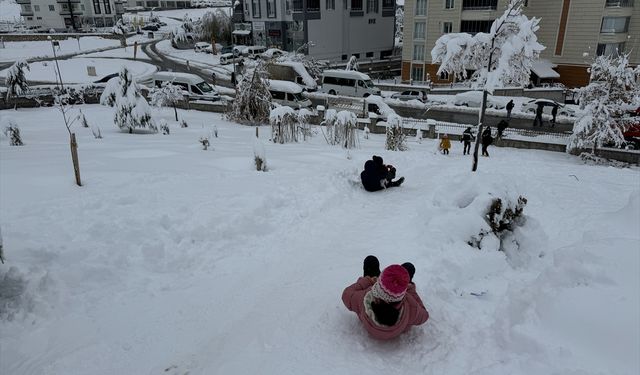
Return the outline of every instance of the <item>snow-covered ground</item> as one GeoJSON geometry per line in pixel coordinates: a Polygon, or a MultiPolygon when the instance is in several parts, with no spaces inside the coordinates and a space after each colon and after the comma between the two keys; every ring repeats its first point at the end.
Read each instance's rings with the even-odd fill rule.
{"type": "Polygon", "coordinates": [[[77,128],[83,188],[74,186],[67,134],[58,111],[51,108],[0,111],[0,116],[12,115],[22,127],[24,147],[10,147],[6,138],[0,139],[0,218],[7,262],[0,266],[0,373],[5,374],[358,374],[636,374],[640,372],[640,171],[636,168],[621,169],[587,165],[567,154],[491,147],[490,158],[481,158],[478,173],[470,173],[471,160],[456,142],[449,157],[437,153],[435,140],[410,141],[408,152],[385,152],[383,135],[360,136],[360,149],[349,152],[327,145],[320,133],[306,143],[279,145],[268,142],[269,128],[259,128],[270,171],[253,171],[254,128],[230,123],[217,114],[179,111],[190,127],[179,128],[169,108],[155,114],[171,123],[171,135],[129,135],[116,131],[110,107],[82,106],[90,124],[102,127],[103,140],[94,139],[89,129],[77,128]],[[379,342],[369,338],[356,317],[342,306],[341,291],[361,274],[363,257],[376,253],[383,265],[412,261],[418,269],[414,281],[431,315],[430,321],[392,342],[379,342]],[[480,251],[466,244],[485,224],[481,215],[490,194],[503,197],[507,192],[527,197],[526,224],[515,232],[521,250],[503,253],[489,239],[480,251]],[[369,194],[361,188],[358,175],[363,163],[374,154],[381,155],[407,179],[400,188],[369,194]],[[203,151],[197,139],[210,134],[216,126],[219,138],[210,137],[213,150],[203,151]]]}
{"type": "MultiPolygon", "coordinates": [[[[89,83],[94,82],[108,75],[119,72],[120,68],[124,65],[129,69],[134,77],[146,77],[151,75],[157,70],[156,66],[143,62],[123,59],[111,58],[72,58],[74,59],[62,60],[58,62],[60,68],[62,79],[64,83],[89,83]],[[96,76],[89,76],[87,66],[94,66],[96,70],[96,76]]],[[[45,61],[41,62],[34,62],[29,64],[30,70],[25,72],[28,81],[48,82],[52,83],[56,83],[56,65],[54,61],[45,61]]],[[[4,78],[9,69],[0,71],[0,78],[4,78]]]]}
{"type": "MultiPolygon", "coordinates": [[[[26,59],[40,57],[53,57],[53,51],[51,41],[25,41],[23,42],[5,42],[5,47],[0,54],[0,61],[5,62],[14,61],[20,58],[26,59]]],[[[86,51],[109,47],[116,47],[120,45],[119,40],[109,39],[105,39],[98,37],[81,37],[79,46],[76,38],[71,38],[59,41],[60,48],[56,48],[56,55],[60,56],[76,54],[86,51]]]]}
{"type": "MultiPolygon", "coordinates": [[[[81,57],[98,57],[121,58],[134,59],[134,46],[130,46],[125,48],[112,49],[105,51],[97,52],[81,55],[81,57]]],[[[149,56],[145,53],[141,47],[139,46],[136,53],[136,59],[143,59],[150,60],[149,56]]]]}

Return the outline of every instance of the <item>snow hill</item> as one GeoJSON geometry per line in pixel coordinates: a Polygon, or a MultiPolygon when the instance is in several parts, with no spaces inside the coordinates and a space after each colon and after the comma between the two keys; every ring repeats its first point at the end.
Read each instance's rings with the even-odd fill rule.
{"type": "Polygon", "coordinates": [[[382,135],[360,136],[361,149],[349,151],[327,145],[320,133],[305,143],[279,145],[268,142],[269,127],[259,128],[269,171],[253,171],[254,128],[229,123],[216,114],[179,111],[190,127],[181,129],[173,119],[172,108],[155,112],[171,125],[171,135],[135,135],[120,133],[113,124],[112,109],[95,105],[81,107],[91,125],[101,127],[104,139],[94,139],[89,128],[77,128],[83,188],[74,185],[67,135],[58,111],[48,108],[1,111],[0,116],[11,115],[21,127],[25,147],[10,147],[6,138],[0,139],[0,218],[7,262],[0,265],[0,374],[153,374],[157,375],[236,374],[636,374],[640,372],[640,170],[587,165],[567,154],[489,147],[490,158],[481,158],[477,174],[470,173],[471,160],[455,141],[449,157],[437,153],[435,140],[409,141],[409,152],[386,152],[382,135]],[[379,342],[369,338],[354,314],[347,311],[340,300],[342,290],[360,275],[364,256],[375,253],[383,265],[412,261],[418,269],[414,280],[432,318],[393,342],[379,342]],[[481,251],[466,244],[484,226],[483,206],[489,196],[525,195],[527,222],[515,232],[520,250],[504,253],[488,240],[481,251]],[[407,180],[400,188],[367,194],[360,186],[358,174],[366,159],[379,154],[407,180]],[[197,139],[209,135],[212,148],[204,152],[197,139]]]}

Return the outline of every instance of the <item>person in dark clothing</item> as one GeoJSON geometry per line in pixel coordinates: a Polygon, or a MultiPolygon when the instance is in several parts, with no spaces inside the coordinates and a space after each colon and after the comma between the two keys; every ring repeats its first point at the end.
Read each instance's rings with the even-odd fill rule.
{"type": "Polygon", "coordinates": [[[503,120],[502,120],[498,123],[497,128],[497,137],[498,139],[502,139],[503,133],[504,131],[508,126],[509,125],[507,121],[503,120]]]}
{"type": "Polygon", "coordinates": [[[489,157],[488,151],[487,150],[488,146],[492,143],[493,139],[492,135],[491,134],[491,129],[492,128],[488,127],[482,132],[482,156],[486,156],[489,157]]]}
{"type": "Polygon", "coordinates": [[[543,107],[542,105],[538,105],[536,109],[536,116],[534,120],[533,126],[535,127],[537,123],[542,127],[543,123],[542,115],[543,111],[543,107]]]}
{"type": "Polygon", "coordinates": [[[470,152],[471,146],[471,142],[473,138],[473,133],[472,135],[471,127],[467,127],[462,134],[462,136],[460,142],[464,142],[463,155],[469,154],[470,152]]]}
{"type": "Polygon", "coordinates": [[[511,113],[514,107],[514,105],[513,100],[511,100],[507,103],[506,107],[507,113],[507,118],[509,121],[511,117],[511,113]]]}
{"type": "Polygon", "coordinates": [[[551,125],[552,127],[554,126],[556,122],[556,118],[558,110],[558,106],[556,105],[554,105],[551,113],[552,115],[551,125]]]}
{"type": "Polygon", "coordinates": [[[395,181],[392,180],[396,178],[396,169],[391,165],[384,165],[382,157],[374,155],[372,159],[367,161],[364,166],[364,171],[361,172],[361,180],[365,190],[372,192],[385,189],[391,187],[396,187],[401,185],[404,180],[404,176],[395,181]]]}

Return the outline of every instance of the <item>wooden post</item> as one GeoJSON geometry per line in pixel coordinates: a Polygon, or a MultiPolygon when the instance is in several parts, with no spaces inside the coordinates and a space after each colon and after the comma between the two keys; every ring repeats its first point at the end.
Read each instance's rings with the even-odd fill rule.
{"type": "Polygon", "coordinates": [[[256,125],[255,132],[256,138],[259,138],[259,129],[256,125]]]}
{"type": "Polygon", "coordinates": [[[75,133],[71,133],[71,139],[70,144],[73,164],[76,182],[77,186],[82,186],[81,182],[79,164],[77,150],[77,143],[75,133]]]}
{"type": "Polygon", "coordinates": [[[137,56],[138,43],[136,40],[134,43],[133,59],[136,60],[137,56]]]}

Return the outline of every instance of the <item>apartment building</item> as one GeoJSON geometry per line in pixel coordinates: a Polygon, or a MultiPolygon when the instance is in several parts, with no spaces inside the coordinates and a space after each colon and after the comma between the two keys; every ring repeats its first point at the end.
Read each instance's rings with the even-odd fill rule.
{"type": "MultiPolygon", "coordinates": [[[[549,81],[560,82],[569,87],[585,86],[589,80],[587,69],[595,56],[620,52],[631,52],[630,63],[637,66],[640,62],[640,0],[527,0],[523,9],[526,16],[540,18],[540,28],[537,33],[539,42],[546,47],[532,69],[532,80],[536,82],[549,81]]],[[[451,82],[448,76],[436,74],[438,66],[431,63],[431,50],[440,36],[446,33],[465,32],[469,33],[488,32],[493,21],[503,13],[509,0],[405,0],[402,76],[403,80],[423,81],[428,78],[435,83],[451,82]]]]}
{"type": "Polygon", "coordinates": [[[162,0],[126,0],[127,8],[142,7],[146,9],[151,9],[155,8],[160,9],[165,9],[188,8],[192,6],[191,0],[184,0],[178,1],[172,0],[166,1],[162,0]]]}
{"type": "Polygon", "coordinates": [[[16,0],[21,7],[21,15],[24,19],[27,27],[40,27],[45,30],[55,29],[57,31],[80,30],[84,27],[109,27],[114,25],[117,19],[124,11],[125,0],[16,0]]]}
{"type": "Polygon", "coordinates": [[[352,55],[362,59],[367,58],[379,59],[393,54],[394,44],[395,10],[395,0],[243,0],[244,19],[252,24],[252,38],[254,44],[280,48],[289,51],[299,50],[319,59],[347,60],[352,55]]]}

